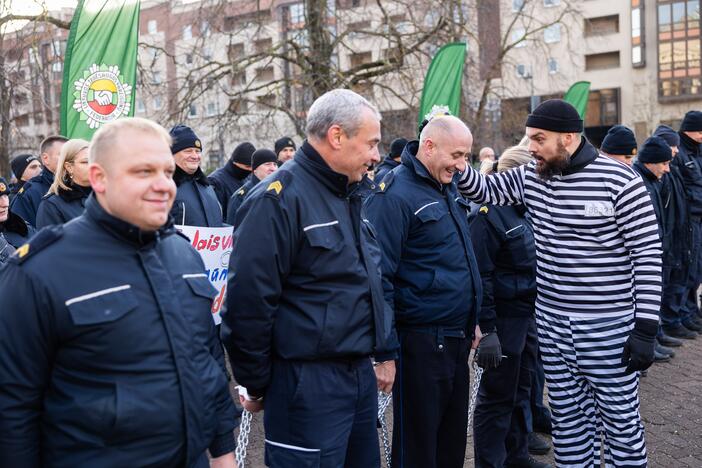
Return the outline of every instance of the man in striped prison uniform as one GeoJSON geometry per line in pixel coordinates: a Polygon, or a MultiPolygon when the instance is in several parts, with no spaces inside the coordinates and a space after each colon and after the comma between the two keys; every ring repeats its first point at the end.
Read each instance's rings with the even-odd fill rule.
{"type": "Polygon", "coordinates": [[[642,181],[631,168],[601,155],[582,135],[583,123],[574,107],[564,101],[551,99],[541,104],[527,119],[526,130],[534,163],[487,177],[469,169],[463,174],[459,186],[463,195],[477,203],[524,204],[533,224],[537,254],[537,327],[554,423],[553,438],[557,466],[600,466],[600,447],[604,446],[606,466],[646,466],[647,460],[643,427],[639,413],[638,384],[639,372],[649,367],[653,359],[661,292],[661,247],[654,210],[642,181]]]}

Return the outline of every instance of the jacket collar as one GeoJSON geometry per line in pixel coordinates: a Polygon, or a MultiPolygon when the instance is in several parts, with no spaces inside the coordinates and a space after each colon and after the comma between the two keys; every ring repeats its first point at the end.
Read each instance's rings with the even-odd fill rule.
{"type": "Polygon", "coordinates": [[[8,219],[4,222],[0,224],[0,232],[13,232],[18,234],[24,237],[28,237],[29,230],[26,222],[18,215],[10,211],[8,215],[8,219]]]}
{"type": "Polygon", "coordinates": [[[67,190],[60,187],[58,189],[58,194],[64,201],[70,202],[78,200],[87,198],[92,192],[92,186],[84,187],[76,184],[70,183],[69,185],[69,189],[67,190]]]}
{"type": "Polygon", "coordinates": [[[698,143],[683,132],[679,132],[680,140],[682,146],[694,153],[694,157],[700,155],[700,151],[702,144],[698,143]]]}
{"type": "Polygon", "coordinates": [[[34,181],[36,183],[38,181],[49,186],[53,183],[54,179],[54,174],[44,167],[39,175],[34,177],[35,178],[30,179],[30,181],[34,181]]]}
{"type": "Polygon", "coordinates": [[[419,146],[419,140],[414,140],[409,142],[408,142],[403,151],[401,158],[401,164],[407,167],[418,178],[439,191],[443,191],[447,184],[442,184],[431,176],[422,162],[418,160],[416,156],[419,146]]]}
{"type": "Polygon", "coordinates": [[[242,181],[252,172],[235,166],[234,162],[230,159],[224,167],[225,172],[235,179],[242,181]]]}
{"type": "Polygon", "coordinates": [[[205,186],[209,185],[207,178],[200,167],[197,168],[196,172],[192,174],[188,174],[177,165],[173,177],[173,179],[177,186],[179,186],[183,183],[190,180],[194,181],[200,184],[205,186]]]}
{"type": "Polygon", "coordinates": [[[97,224],[113,236],[120,240],[138,247],[143,247],[171,234],[175,233],[172,217],[169,217],[166,223],[156,231],[144,231],[137,227],[108,213],[100,204],[97,200],[93,193],[91,194],[86,203],[85,212],[85,216],[97,224]]]}
{"type": "Polygon", "coordinates": [[[300,148],[295,154],[294,159],[298,164],[331,191],[337,195],[346,197],[355,192],[359,184],[356,183],[349,185],[348,177],[332,170],[313,146],[305,140],[300,148]]]}
{"type": "Polygon", "coordinates": [[[595,147],[583,136],[581,136],[581,142],[579,146],[571,156],[567,167],[562,171],[562,175],[567,175],[576,173],[583,169],[597,158],[599,153],[595,147]]]}

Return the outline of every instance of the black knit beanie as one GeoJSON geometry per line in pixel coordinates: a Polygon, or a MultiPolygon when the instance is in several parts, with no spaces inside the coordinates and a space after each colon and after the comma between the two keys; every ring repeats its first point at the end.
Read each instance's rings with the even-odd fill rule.
{"type": "Polygon", "coordinates": [[[407,143],[407,139],[403,138],[396,138],[391,142],[390,149],[388,156],[391,158],[396,158],[400,157],[407,143]]]}
{"type": "Polygon", "coordinates": [[[561,133],[579,133],[583,131],[583,121],[580,117],[576,109],[570,104],[563,100],[557,99],[543,101],[528,117],[526,123],[526,127],[536,128],[561,133]]]}
{"type": "Polygon", "coordinates": [[[694,111],[694,110],[686,113],[684,118],[681,124],[680,131],[702,131],[702,111],[694,111]]]}
{"type": "Polygon", "coordinates": [[[252,155],[250,163],[253,171],[254,170],[261,165],[268,162],[277,162],[277,155],[272,151],[268,149],[257,149],[252,155]]]}
{"type": "Polygon", "coordinates": [[[601,145],[601,150],[605,153],[613,155],[635,155],[637,152],[637,143],[634,134],[632,130],[622,125],[614,125],[607,133],[601,145]]]}
{"type": "Polygon", "coordinates": [[[660,163],[672,160],[672,152],[671,147],[667,144],[665,140],[660,137],[652,136],[645,141],[638,155],[637,160],[642,163],[660,163]]]}
{"type": "Polygon", "coordinates": [[[13,158],[10,163],[12,171],[15,176],[18,180],[21,179],[25,171],[29,164],[33,161],[38,161],[39,158],[31,154],[22,154],[13,158]]]}
{"type": "Polygon", "coordinates": [[[654,132],[652,136],[657,136],[662,138],[667,142],[669,146],[680,146],[680,138],[679,134],[670,127],[666,125],[659,125],[654,132]]]}
{"type": "Polygon", "coordinates": [[[236,146],[231,155],[230,161],[246,165],[251,165],[251,158],[256,149],[252,143],[248,142],[243,142],[236,146]]]}
{"type": "Polygon", "coordinates": [[[183,125],[176,125],[169,132],[172,138],[171,153],[175,154],[187,148],[193,148],[202,149],[202,145],[201,142],[195,133],[190,127],[183,125]]]}
{"type": "Polygon", "coordinates": [[[296,146],[294,142],[291,138],[287,137],[283,137],[275,141],[274,145],[275,155],[279,154],[282,150],[288,147],[290,147],[294,149],[292,150],[296,150],[296,146]]]}

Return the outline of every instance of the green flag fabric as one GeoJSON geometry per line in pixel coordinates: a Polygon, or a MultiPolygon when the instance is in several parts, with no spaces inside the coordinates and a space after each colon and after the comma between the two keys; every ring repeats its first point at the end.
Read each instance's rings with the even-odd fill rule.
{"type": "Polygon", "coordinates": [[[580,81],[573,84],[565,94],[563,99],[575,107],[579,114],[581,119],[585,120],[585,117],[587,108],[589,93],[591,83],[588,81],[580,81]]]}
{"type": "Polygon", "coordinates": [[[418,122],[421,123],[425,117],[435,106],[442,107],[446,106],[452,115],[458,115],[460,107],[463,72],[466,49],[466,43],[459,42],[445,45],[436,53],[430,65],[425,78],[420,105],[418,122]]]}
{"type": "Polygon", "coordinates": [[[61,102],[61,134],[69,138],[80,138],[89,139],[101,125],[121,117],[133,115],[135,91],[140,0],[79,0],[71,25],[65,56],[61,102]]]}

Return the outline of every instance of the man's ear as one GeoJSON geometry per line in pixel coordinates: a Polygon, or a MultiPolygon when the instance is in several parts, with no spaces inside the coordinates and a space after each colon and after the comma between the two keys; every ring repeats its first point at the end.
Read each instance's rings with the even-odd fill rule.
{"type": "Polygon", "coordinates": [[[104,169],[97,163],[91,163],[89,167],[89,179],[91,186],[96,193],[102,194],[105,192],[107,183],[106,178],[106,173],[104,169]]]}
{"type": "Polygon", "coordinates": [[[327,142],[333,149],[337,150],[341,149],[341,140],[344,135],[343,131],[339,125],[332,125],[327,132],[327,142]]]}

